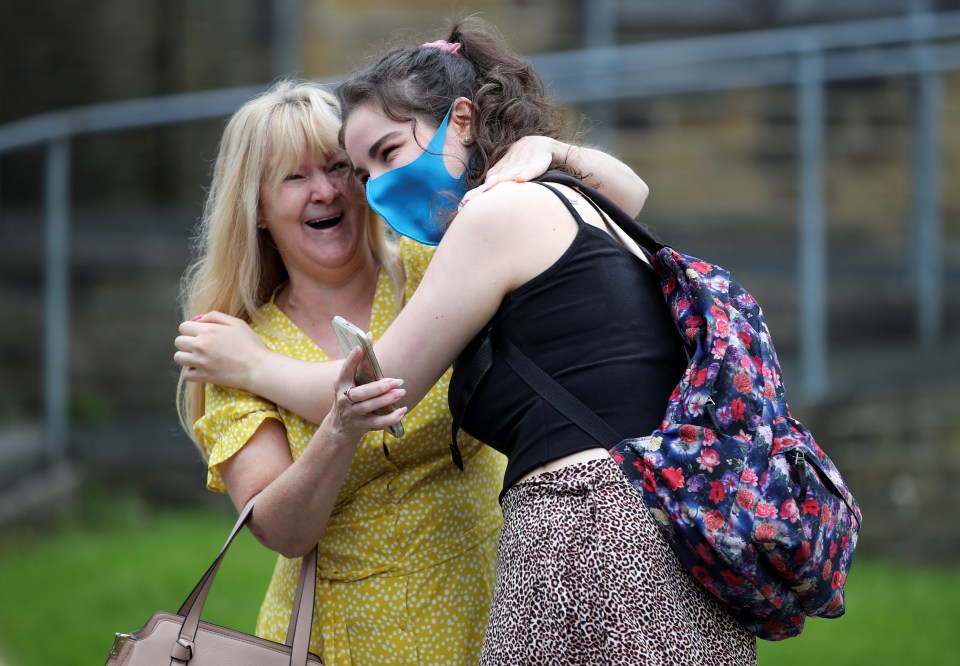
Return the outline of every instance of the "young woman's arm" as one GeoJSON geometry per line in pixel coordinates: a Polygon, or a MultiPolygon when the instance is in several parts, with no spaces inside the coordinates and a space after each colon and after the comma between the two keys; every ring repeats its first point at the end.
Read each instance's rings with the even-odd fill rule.
{"type": "MultiPolygon", "coordinates": [[[[541,190],[539,186],[507,183],[485,195],[460,212],[438,247],[417,291],[381,340],[373,342],[384,375],[402,377],[408,398],[402,403],[412,408],[437,381],[476,332],[492,317],[511,284],[506,277],[520,248],[537,242],[533,237],[511,244],[502,236],[504,223],[520,213],[527,201],[501,195],[501,189],[514,191],[521,187],[541,190]],[[488,201],[493,199],[515,202],[516,210],[509,206],[492,207],[488,201]],[[400,327],[402,333],[390,335],[401,320],[408,322],[400,327]],[[405,313],[416,304],[411,315],[405,313]]],[[[260,395],[316,423],[330,411],[333,397],[329,389],[340,371],[340,361],[314,362],[300,361],[269,350],[244,321],[217,312],[181,324],[174,361],[185,367],[184,378],[189,381],[203,381],[241,389],[260,395]]],[[[366,387],[360,385],[352,394],[367,400],[366,387]]],[[[512,237],[518,232],[508,224],[506,229],[512,237]]]]}
{"type": "Polygon", "coordinates": [[[486,191],[502,182],[524,182],[535,179],[560,164],[565,164],[571,170],[582,175],[585,182],[606,195],[633,217],[639,214],[649,194],[649,187],[629,166],[610,154],[591,148],[569,144],[543,136],[527,136],[515,142],[497,164],[490,169],[483,185],[468,192],[463,198],[464,206],[477,194],[486,191]]]}
{"type": "Polygon", "coordinates": [[[174,355],[175,362],[184,367],[183,377],[187,381],[209,383],[243,390],[263,397],[294,412],[314,423],[321,423],[331,409],[330,388],[340,372],[342,361],[314,362],[295,359],[269,349],[244,320],[218,312],[210,312],[196,319],[181,323],[175,345],[178,351],[174,355]]]}
{"type": "MultiPolygon", "coordinates": [[[[297,360],[269,350],[244,321],[215,312],[181,324],[174,361],[187,368],[183,377],[188,381],[208,382],[245,390],[262,396],[314,422],[320,422],[330,409],[330,404],[316,400],[317,394],[333,382],[339,370],[339,362],[317,363],[297,360]]],[[[487,215],[502,223],[503,215],[494,208],[516,198],[516,181],[539,176],[549,168],[554,153],[566,155],[569,164],[582,172],[595,175],[587,181],[594,186],[602,185],[606,194],[612,198],[619,192],[619,204],[632,213],[626,198],[634,197],[633,209],[639,212],[648,191],[642,180],[620,161],[600,151],[574,147],[543,137],[527,137],[516,144],[504,159],[515,167],[504,166],[492,182],[505,184],[503,196],[490,197],[501,188],[484,194],[482,207],[477,196],[489,187],[477,188],[466,195],[474,202],[463,208],[447,235],[459,226],[463,230],[473,218],[482,224],[487,215]],[[530,160],[539,165],[529,171],[520,172],[530,160]]],[[[413,343],[414,349],[431,345],[432,331],[425,331],[413,343]]],[[[409,363],[401,363],[391,373],[408,381],[412,378],[405,370],[409,363]]],[[[479,245],[473,252],[468,246],[457,252],[471,258],[484,254],[479,245]]],[[[534,186],[534,197],[543,197],[542,188],[534,186]]],[[[459,280],[463,277],[452,273],[447,279],[459,280]]],[[[526,242],[536,245],[538,240],[532,236],[526,242]]],[[[446,367],[435,376],[433,383],[445,371],[446,367]]],[[[497,309],[493,307],[483,325],[497,309]]],[[[470,341],[468,336],[457,352],[470,341]]],[[[457,265],[463,257],[452,261],[457,265]]],[[[519,249],[512,245],[508,251],[519,249]]]]}
{"type": "Polygon", "coordinates": [[[475,335],[493,318],[504,297],[552,266],[568,250],[579,228],[559,199],[545,187],[530,183],[505,183],[476,198],[458,214],[441,241],[420,285],[406,306],[375,346],[384,374],[403,377],[408,392],[404,404],[412,406],[452,363],[475,335]]]}

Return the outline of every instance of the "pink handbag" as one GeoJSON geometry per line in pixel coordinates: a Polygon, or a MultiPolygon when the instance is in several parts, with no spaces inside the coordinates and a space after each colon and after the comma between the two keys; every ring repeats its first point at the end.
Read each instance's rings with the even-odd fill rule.
{"type": "Polygon", "coordinates": [[[232,542],[251,515],[256,500],[255,496],[245,506],[219,554],[176,613],[157,611],[140,630],[127,634],[118,633],[105,666],[244,666],[304,666],[308,664],[322,665],[322,660],[308,651],[312,624],[315,593],[317,548],[303,558],[286,641],[282,644],[219,626],[200,621],[201,612],[222,560],[232,542]]]}

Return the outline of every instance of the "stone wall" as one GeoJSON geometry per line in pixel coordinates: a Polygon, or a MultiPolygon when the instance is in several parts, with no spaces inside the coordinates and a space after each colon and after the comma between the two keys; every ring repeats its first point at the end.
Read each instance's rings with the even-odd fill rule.
{"type": "MultiPolygon", "coordinates": [[[[960,521],[955,520],[960,502],[960,425],[952,416],[960,391],[955,387],[946,389],[897,391],[863,400],[862,396],[800,411],[807,415],[806,422],[840,469],[861,506],[864,518],[858,549],[864,556],[883,556],[912,561],[956,562],[960,533],[960,521]]],[[[955,371],[960,370],[954,354],[951,366],[955,371]]]]}
{"type": "MultiPolygon", "coordinates": [[[[945,75],[941,137],[945,330],[936,355],[917,347],[910,251],[914,82],[903,77],[830,86],[827,92],[827,190],[831,401],[797,405],[795,410],[837,461],[865,509],[864,550],[903,557],[949,559],[960,541],[957,524],[960,437],[950,409],[959,396],[960,354],[953,343],[960,329],[960,193],[949,178],[960,169],[960,73],[945,75]]],[[[71,254],[71,327],[72,453],[109,479],[128,478],[162,495],[180,473],[178,489],[203,486],[202,466],[175,422],[173,344],[178,319],[175,298],[223,122],[211,121],[177,127],[85,137],[74,142],[71,254]]],[[[796,376],[798,316],[796,271],[797,147],[793,90],[778,88],[622,102],[615,106],[614,150],[650,183],[652,194],[641,218],[670,243],[727,266],[762,302],[790,380],[796,376]]],[[[261,2],[155,2],[140,14],[117,0],[94,0],[84,12],[72,3],[21,3],[17,20],[0,21],[0,62],[23,64],[0,78],[0,123],[44,110],[116,99],[264,82],[270,78],[269,23],[261,2]],[[32,39],[43,22],[49,41],[32,39]]],[[[0,428],[39,420],[42,413],[43,229],[40,195],[42,152],[35,150],[0,158],[0,309],[7,325],[0,327],[0,428]]],[[[304,0],[299,53],[306,77],[338,75],[412,26],[424,26],[420,38],[435,38],[451,2],[304,0]]],[[[677,21],[675,0],[624,4],[633,23],[618,26],[619,41],[760,28],[816,20],[801,11],[809,2],[766,3],[728,0],[724,22],[699,13],[696,21],[677,21]]],[[[484,0],[470,6],[498,24],[522,53],[579,47],[581,2],[484,0]]],[[[896,3],[883,1],[875,11],[890,13],[896,3]]]]}
{"type": "MultiPolygon", "coordinates": [[[[137,0],[92,0],[76,1],[40,0],[26,3],[7,3],[0,21],[0,62],[5,63],[0,83],[0,124],[60,109],[114,101],[263,83],[272,77],[268,4],[257,0],[137,0]]],[[[78,202],[99,204],[134,200],[162,205],[195,200],[213,154],[199,149],[218,139],[220,124],[209,124],[198,132],[198,126],[82,138],[73,175],[74,197],[78,202]]],[[[7,205],[37,202],[41,197],[42,155],[36,150],[0,159],[0,203],[7,205]]]]}
{"type": "MultiPolygon", "coordinates": [[[[796,220],[798,138],[793,88],[775,88],[627,101],[617,105],[616,151],[650,182],[652,193],[646,214],[695,231],[705,218],[731,225],[730,231],[779,234],[794,228],[796,220]]],[[[906,240],[912,212],[912,155],[914,148],[914,82],[903,77],[860,82],[856,85],[829,85],[826,92],[826,199],[829,235],[841,238],[868,238],[883,242],[906,240]]],[[[942,218],[949,220],[960,218],[960,192],[950,181],[960,163],[960,72],[944,75],[940,133],[942,218]]],[[[943,228],[952,242],[960,239],[960,228],[946,223],[943,228]]]]}
{"type": "Polygon", "coordinates": [[[577,47],[581,38],[580,2],[549,0],[527,0],[520,2],[505,0],[481,0],[464,4],[442,0],[399,1],[385,0],[309,0],[303,4],[303,21],[301,31],[301,59],[305,76],[320,78],[341,75],[388,47],[444,38],[453,19],[471,14],[478,14],[498,26],[511,45],[526,54],[577,47]]]}

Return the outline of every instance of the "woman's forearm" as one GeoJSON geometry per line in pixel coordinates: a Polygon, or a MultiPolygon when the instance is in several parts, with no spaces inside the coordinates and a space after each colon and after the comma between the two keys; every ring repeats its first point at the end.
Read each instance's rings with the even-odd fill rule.
{"type": "Polygon", "coordinates": [[[648,186],[630,167],[615,157],[602,151],[582,146],[569,145],[560,143],[555,153],[555,160],[564,162],[573,170],[583,175],[584,181],[604,194],[615,202],[629,214],[634,217],[640,213],[650,192],[648,186]]]}
{"type": "MultiPolygon", "coordinates": [[[[382,408],[401,399],[405,392],[395,380],[387,379],[350,389],[353,395],[339,395],[299,457],[294,462],[286,429],[278,419],[267,418],[243,447],[221,465],[220,470],[231,497],[239,510],[255,495],[260,496],[249,528],[261,543],[289,558],[302,556],[316,544],[328,524],[343,482],[353,461],[358,443],[366,432],[383,429],[400,421],[406,410],[401,409],[380,413],[382,408]]],[[[341,389],[352,386],[351,378],[357,370],[361,354],[355,349],[348,356],[335,380],[341,389]]]]}
{"type": "Polygon", "coordinates": [[[314,423],[321,423],[331,408],[334,398],[334,385],[342,363],[341,361],[312,362],[295,359],[276,352],[270,352],[263,356],[257,364],[251,368],[244,389],[263,397],[314,423]]]}
{"type": "Polygon", "coordinates": [[[174,341],[178,351],[174,355],[175,362],[184,367],[183,376],[186,381],[215,384],[239,389],[262,396],[315,423],[320,423],[329,411],[333,401],[333,386],[342,365],[342,361],[324,362],[299,361],[270,350],[245,321],[217,312],[212,312],[180,325],[180,334],[174,341]]]}
{"type": "MultiPolygon", "coordinates": [[[[356,440],[333,435],[322,425],[299,458],[291,464],[287,448],[287,468],[267,482],[263,475],[270,473],[275,460],[256,454],[266,451],[263,441],[251,441],[244,447],[249,455],[230,462],[223,474],[236,507],[241,507],[254,495],[259,494],[256,509],[249,525],[251,531],[262,544],[288,558],[302,557],[317,543],[328,523],[342,484],[355,454],[356,440]]],[[[283,446],[289,447],[281,424],[271,419],[264,425],[273,432],[257,433],[261,437],[282,439],[283,446]]]]}
{"type": "Polygon", "coordinates": [[[461,202],[465,205],[479,193],[489,190],[500,183],[529,181],[539,177],[549,170],[565,164],[569,170],[580,174],[587,183],[601,191],[633,217],[639,214],[649,194],[649,189],[645,182],[625,163],[613,156],[600,150],[571,144],[544,136],[532,135],[517,140],[488,172],[482,184],[467,193],[461,202]]]}

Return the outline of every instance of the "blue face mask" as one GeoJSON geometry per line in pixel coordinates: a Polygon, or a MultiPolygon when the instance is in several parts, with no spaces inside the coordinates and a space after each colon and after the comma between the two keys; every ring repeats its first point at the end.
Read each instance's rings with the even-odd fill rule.
{"type": "Polygon", "coordinates": [[[466,171],[459,177],[452,176],[445,166],[442,153],[448,123],[452,109],[452,104],[450,109],[429,144],[421,155],[411,163],[391,170],[367,181],[366,193],[369,204],[398,233],[424,244],[437,245],[445,232],[444,219],[453,209],[467,191],[466,171]]]}

